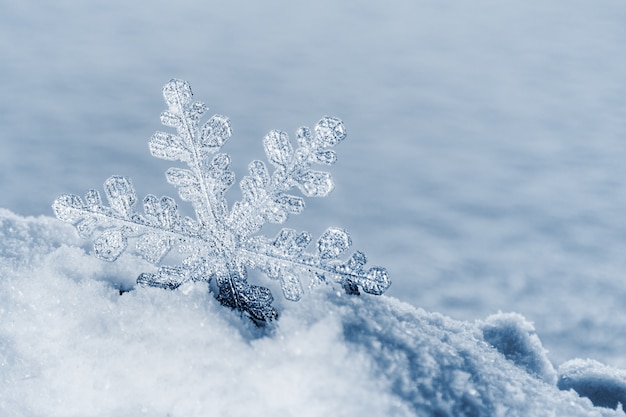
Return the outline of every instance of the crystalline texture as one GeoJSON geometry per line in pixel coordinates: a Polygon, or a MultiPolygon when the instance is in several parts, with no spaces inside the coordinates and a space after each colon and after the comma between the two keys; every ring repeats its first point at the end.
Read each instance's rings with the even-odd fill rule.
{"type": "Polygon", "coordinates": [[[84,200],[73,194],[60,195],[53,204],[54,212],[60,220],[74,224],[80,236],[93,239],[95,257],[113,262],[128,248],[130,238],[135,241],[135,248],[142,257],[159,266],[155,273],[142,273],[137,280],[138,284],[173,290],[188,281],[214,281],[217,288],[217,298],[223,305],[245,312],[258,323],[277,318],[277,312],[271,305],[273,298],[269,289],[248,283],[248,268],[254,268],[279,281],[286,299],[297,302],[305,293],[300,278],[308,276],[313,282],[337,283],[352,295],[361,291],[372,294],[382,294],[390,284],[387,271],[381,267],[364,268],[366,256],[357,250],[346,262],[339,259],[352,245],[349,234],[341,228],[328,228],[317,241],[313,254],[305,251],[312,241],[311,234],[283,228],[274,239],[257,234],[265,223],[284,223],[290,215],[302,212],[305,206],[304,199],[291,193],[296,189],[308,197],[324,197],[332,190],[334,185],[330,173],[312,169],[313,164],[332,165],[337,158],[333,147],[345,139],[346,133],[342,120],[332,117],[323,117],[312,131],[305,127],[298,129],[296,149],[285,132],[274,130],[265,136],[263,143],[267,159],[274,169],[271,174],[264,162],[257,160],[250,162],[249,172],[239,183],[243,198],[229,209],[224,193],[235,183],[235,175],[230,169],[230,156],[219,152],[232,135],[230,119],[216,114],[201,126],[200,121],[208,109],[203,103],[194,101],[190,85],[186,81],[172,80],[163,87],[163,95],[168,107],[161,115],[161,124],[175,129],[177,133],[157,132],[148,141],[151,154],[158,158],[185,163],[187,168],[173,167],[166,171],[166,180],[176,187],[182,200],[192,203],[196,219],[180,216],[176,202],[172,198],[147,195],[143,201],[143,213],[136,212],[137,195],[129,178],[115,175],[105,181],[104,190],[109,206],[104,205],[97,190],[88,191],[84,200]],[[180,266],[159,265],[174,246],[185,256],[180,266]]]}

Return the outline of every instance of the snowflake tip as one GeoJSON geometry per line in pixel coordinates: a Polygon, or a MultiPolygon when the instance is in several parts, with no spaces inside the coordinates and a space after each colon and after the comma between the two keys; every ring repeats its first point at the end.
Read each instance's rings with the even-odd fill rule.
{"type": "Polygon", "coordinates": [[[336,258],[343,253],[348,250],[352,243],[350,236],[345,230],[338,228],[328,228],[319,239],[317,243],[317,248],[320,259],[325,260],[335,259],[336,258]]]}
{"type": "Polygon", "coordinates": [[[165,85],[163,89],[163,97],[170,108],[179,111],[191,104],[193,96],[190,84],[184,80],[173,79],[165,85]]]}
{"type": "Polygon", "coordinates": [[[83,207],[83,202],[79,196],[72,194],[62,194],[53,202],[52,207],[57,218],[65,222],[72,223],[76,223],[82,216],[81,210],[83,207]]]}
{"type": "Polygon", "coordinates": [[[308,197],[326,197],[334,188],[334,183],[331,176],[328,172],[316,171],[309,171],[302,175],[298,180],[298,187],[303,194],[308,197]]]}
{"type": "Polygon", "coordinates": [[[315,127],[315,131],[318,138],[324,146],[334,146],[346,138],[347,134],[344,124],[339,118],[326,116],[319,121],[315,127]]]}
{"type": "Polygon", "coordinates": [[[133,186],[129,178],[122,176],[112,176],[104,182],[104,189],[110,205],[119,215],[126,216],[130,216],[132,212],[132,206],[136,203],[137,197],[133,186]]]}
{"type": "Polygon", "coordinates": [[[280,281],[284,297],[288,300],[296,302],[300,300],[304,292],[302,286],[298,277],[291,273],[281,272],[280,275],[280,281]]]}
{"type": "Polygon", "coordinates": [[[186,149],[184,144],[178,136],[163,132],[157,131],[151,138],[149,142],[149,148],[152,155],[158,158],[169,160],[174,160],[189,161],[191,158],[191,153],[186,149]]]}
{"type": "Polygon", "coordinates": [[[387,290],[391,283],[387,270],[385,268],[376,266],[369,269],[366,275],[366,279],[362,280],[360,283],[363,290],[367,293],[375,295],[381,295],[387,290]]]}
{"type": "Polygon", "coordinates": [[[127,238],[121,229],[112,229],[104,232],[94,240],[94,255],[100,259],[111,262],[115,261],[125,250],[128,245],[127,238]]]}
{"type": "Polygon", "coordinates": [[[206,147],[209,152],[215,152],[221,148],[224,144],[232,135],[232,129],[230,120],[227,117],[219,115],[214,115],[206,122],[202,128],[200,137],[202,146],[206,147]]]}
{"type": "Polygon", "coordinates": [[[293,158],[293,148],[290,142],[288,135],[284,132],[277,130],[273,130],[264,137],[264,143],[265,151],[269,161],[275,166],[282,167],[286,167],[293,158]]]}

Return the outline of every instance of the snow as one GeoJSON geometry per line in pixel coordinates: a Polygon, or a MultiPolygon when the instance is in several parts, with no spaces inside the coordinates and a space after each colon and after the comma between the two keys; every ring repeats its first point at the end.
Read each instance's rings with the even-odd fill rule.
{"type": "Polygon", "coordinates": [[[623,407],[626,402],[626,372],[624,371],[609,367],[597,361],[589,359],[573,359],[566,362],[559,367],[559,379],[558,384],[559,388],[565,390],[572,389],[590,399],[595,405],[605,407],[617,408],[619,403],[623,407]]]}
{"type": "Polygon", "coordinates": [[[298,303],[284,302],[282,318],[273,326],[259,328],[239,314],[220,305],[202,283],[187,284],[175,291],[139,287],[126,293],[118,291],[145,261],[124,253],[116,263],[101,262],[87,253],[70,227],[46,216],[23,218],[3,209],[0,213],[0,237],[2,241],[0,309],[0,408],[2,415],[39,416],[169,415],[173,416],[240,415],[278,416],[361,415],[409,416],[420,415],[474,416],[478,415],[509,416],[546,415],[595,416],[624,415],[619,411],[596,407],[573,392],[559,390],[545,367],[527,365],[545,357],[539,340],[522,316],[498,315],[481,322],[457,321],[437,313],[429,313],[387,296],[342,296],[326,286],[298,303]],[[501,354],[502,340],[518,339],[501,354]]]}
{"type": "MultiPolygon", "coordinates": [[[[18,214],[3,213],[2,233],[16,237],[0,241],[3,290],[0,303],[2,383],[15,391],[0,396],[5,408],[30,414],[22,397],[36,398],[31,406],[62,411],[62,406],[43,406],[65,396],[66,403],[88,403],[76,393],[92,389],[77,381],[74,394],[52,377],[70,379],[74,372],[94,379],[89,366],[108,376],[87,353],[82,335],[100,327],[103,334],[123,324],[88,315],[90,305],[113,308],[140,294],[131,291],[120,297],[111,288],[128,290],[147,265],[128,257],[109,265],[85,255],[91,248],[52,218],[51,202],[62,192],[81,193],[114,174],[132,177],[139,194],[174,195],[162,174],[170,165],[149,157],[146,142],[157,127],[153,116],[163,109],[159,88],[172,77],[187,79],[215,113],[230,115],[234,136],[224,150],[235,156],[232,168],[241,179],[247,163],[263,154],[262,137],[272,128],[287,130],[293,138],[293,127],[312,124],[327,113],[344,120],[348,133],[331,174],[338,185],[328,198],[310,203],[305,216],[295,216],[290,226],[319,236],[328,225],[346,227],[355,243],[378,264],[387,266],[393,283],[387,294],[405,303],[461,321],[466,326],[502,311],[519,313],[525,320],[502,321],[504,339],[523,350],[521,366],[533,375],[549,369],[534,337],[523,337],[529,331],[540,339],[546,357],[557,369],[572,360],[598,360],[602,373],[595,383],[615,386],[611,375],[626,368],[625,306],[626,198],[626,54],[626,4],[620,0],[551,2],[479,0],[465,3],[427,0],[287,2],[283,0],[211,2],[154,0],[149,7],[140,2],[60,0],[48,3],[27,0],[0,4],[0,206],[18,214]],[[84,326],[65,302],[67,320],[59,320],[61,299],[85,310],[84,326]],[[59,357],[72,366],[55,373],[46,365],[59,357]],[[72,330],[71,337],[51,342],[50,333],[72,330]],[[71,297],[84,290],[84,302],[71,297]],[[26,340],[16,345],[18,332],[26,340]],[[15,284],[22,294],[8,290],[15,284]]],[[[109,360],[124,378],[108,380],[128,386],[113,402],[121,406],[138,393],[139,379],[151,387],[149,371],[131,377],[109,360]]],[[[201,304],[213,321],[230,320],[221,330],[240,328],[238,319],[213,310],[211,297],[201,304]]],[[[172,297],[167,303],[149,300],[141,307],[163,319],[156,307],[179,303],[177,296],[154,292],[152,297],[172,297]]],[[[546,388],[551,403],[570,404],[572,396],[546,388]]],[[[263,394],[279,402],[288,398],[259,381],[263,394]]],[[[121,364],[133,362],[123,353],[137,348],[137,341],[118,347],[121,364]]],[[[363,380],[343,369],[337,374],[361,388],[363,380]]],[[[284,302],[278,306],[286,318],[301,306],[284,302]]],[[[168,373],[166,358],[147,370],[168,373]]],[[[506,358],[516,353],[495,342],[506,358]]],[[[157,345],[142,352],[154,360],[157,345]]],[[[209,348],[196,355],[210,361],[209,348]]],[[[449,385],[462,385],[463,377],[454,377],[449,385]]],[[[195,289],[190,297],[207,297],[195,289]]],[[[231,399],[233,408],[247,403],[231,399]]],[[[335,384],[333,377],[316,383],[335,384]]],[[[302,323],[299,333],[311,331],[302,323]]]]}
{"type": "Polygon", "coordinates": [[[489,316],[481,327],[483,334],[483,338],[500,352],[509,360],[513,361],[516,365],[548,383],[555,384],[557,380],[557,373],[547,356],[547,352],[543,347],[533,325],[522,316],[515,313],[502,313],[489,316]]]}

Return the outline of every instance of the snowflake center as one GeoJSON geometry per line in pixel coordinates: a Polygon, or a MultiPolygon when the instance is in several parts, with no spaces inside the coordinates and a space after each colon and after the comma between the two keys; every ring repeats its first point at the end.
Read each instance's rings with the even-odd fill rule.
{"type": "Polygon", "coordinates": [[[235,259],[236,255],[237,243],[237,238],[235,234],[230,231],[226,229],[222,229],[216,234],[216,238],[214,241],[216,245],[216,251],[222,259],[226,260],[231,259],[235,259]]]}

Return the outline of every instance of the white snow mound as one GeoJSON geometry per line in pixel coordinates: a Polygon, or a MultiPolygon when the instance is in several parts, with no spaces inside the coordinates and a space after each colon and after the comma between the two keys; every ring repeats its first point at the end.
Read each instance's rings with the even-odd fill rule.
{"type": "Polygon", "coordinates": [[[606,407],[617,408],[620,403],[622,407],[626,404],[626,371],[615,369],[591,359],[573,359],[562,364],[559,368],[559,375],[558,384],[559,388],[564,390],[571,389],[588,398],[596,405],[606,407]]]}
{"type": "Polygon", "coordinates": [[[533,329],[521,316],[498,315],[479,323],[457,321],[407,305],[389,297],[338,295],[329,288],[321,288],[297,303],[281,303],[282,315],[275,325],[261,329],[238,314],[221,306],[203,284],[188,285],[174,292],[145,287],[130,290],[137,275],[150,267],[138,258],[127,254],[111,265],[90,257],[88,246],[75,236],[71,227],[48,217],[22,218],[0,208],[0,382],[0,414],[4,416],[258,416],[541,416],[556,415],[579,416],[624,415],[622,411],[596,407],[572,391],[560,391],[554,382],[554,372],[533,329]]]}

